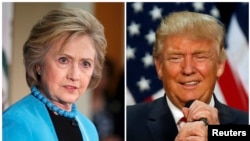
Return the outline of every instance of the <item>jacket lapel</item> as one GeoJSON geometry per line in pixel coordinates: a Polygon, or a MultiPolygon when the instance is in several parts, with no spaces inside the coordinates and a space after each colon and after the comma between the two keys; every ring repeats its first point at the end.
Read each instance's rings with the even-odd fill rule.
{"type": "Polygon", "coordinates": [[[218,114],[219,118],[220,124],[227,124],[232,123],[233,120],[231,110],[220,102],[218,100],[215,95],[214,93],[213,97],[214,95],[215,107],[217,108],[219,112],[218,114]]]}
{"type": "Polygon", "coordinates": [[[153,105],[150,110],[148,118],[147,125],[150,131],[152,136],[155,141],[173,141],[178,132],[174,119],[166,101],[165,94],[163,97],[155,101],[153,105]]]}

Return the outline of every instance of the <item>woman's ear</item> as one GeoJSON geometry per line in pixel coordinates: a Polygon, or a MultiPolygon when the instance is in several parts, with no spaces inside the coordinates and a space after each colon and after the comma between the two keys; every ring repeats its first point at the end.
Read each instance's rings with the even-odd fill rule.
{"type": "Polygon", "coordinates": [[[37,67],[36,65],[36,71],[38,75],[41,75],[41,68],[39,64],[37,67]]]}

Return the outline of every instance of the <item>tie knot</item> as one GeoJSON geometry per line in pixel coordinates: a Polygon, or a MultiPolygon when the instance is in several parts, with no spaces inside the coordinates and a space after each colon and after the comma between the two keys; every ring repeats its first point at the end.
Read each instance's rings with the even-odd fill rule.
{"type": "Polygon", "coordinates": [[[187,122],[187,119],[184,117],[183,117],[178,121],[181,122],[187,122]]]}

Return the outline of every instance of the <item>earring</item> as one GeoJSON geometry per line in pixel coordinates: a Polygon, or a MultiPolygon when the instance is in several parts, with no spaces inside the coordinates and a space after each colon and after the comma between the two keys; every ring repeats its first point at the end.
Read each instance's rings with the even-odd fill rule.
{"type": "Polygon", "coordinates": [[[38,75],[41,75],[41,71],[39,69],[37,72],[38,75]]]}

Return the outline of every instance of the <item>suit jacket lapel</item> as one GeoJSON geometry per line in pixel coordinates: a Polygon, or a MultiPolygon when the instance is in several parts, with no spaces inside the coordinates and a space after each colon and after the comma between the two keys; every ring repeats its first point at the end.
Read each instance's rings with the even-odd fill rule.
{"type": "Polygon", "coordinates": [[[155,101],[153,105],[150,110],[148,118],[147,125],[155,141],[173,141],[175,138],[178,132],[174,119],[170,110],[167,104],[165,96],[163,96],[163,97],[155,101]]]}
{"type": "Polygon", "coordinates": [[[215,107],[218,109],[219,113],[218,113],[220,124],[228,124],[232,122],[233,118],[232,119],[232,114],[229,108],[228,108],[220,102],[218,100],[215,95],[214,93],[213,97],[214,95],[215,107]]]}

